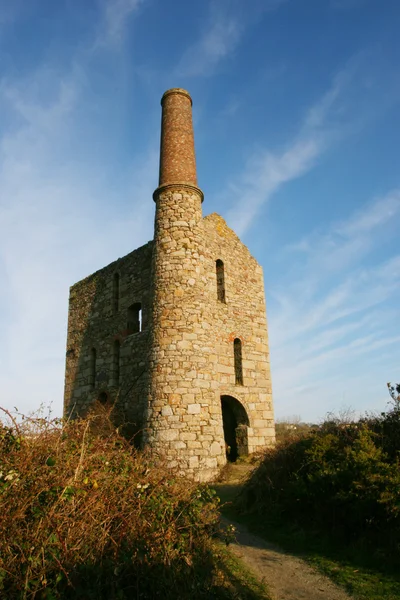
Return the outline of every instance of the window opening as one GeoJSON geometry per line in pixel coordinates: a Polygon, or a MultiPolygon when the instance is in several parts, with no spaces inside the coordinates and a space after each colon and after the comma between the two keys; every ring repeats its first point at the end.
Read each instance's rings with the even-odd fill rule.
{"type": "Polygon", "coordinates": [[[114,341],[113,352],[113,382],[115,386],[119,386],[120,376],[120,342],[117,340],[114,341]]]}
{"type": "Polygon", "coordinates": [[[119,308],[119,301],[120,289],[119,291],[120,285],[120,277],[118,273],[115,273],[113,279],[113,312],[114,314],[118,312],[119,308]]]}
{"type": "Polygon", "coordinates": [[[216,269],[217,291],[217,297],[220,302],[226,302],[225,295],[225,287],[224,268],[224,264],[222,260],[218,259],[216,262],[216,269]]]}
{"type": "Polygon", "coordinates": [[[133,303],[128,309],[127,324],[128,334],[130,334],[142,331],[142,310],[141,303],[133,303]]]}
{"type": "Polygon", "coordinates": [[[96,372],[96,349],[92,347],[90,357],[90,373],[89,380],[90,388],[93,390],[95,386],[96,372]]]}
{"type": "Polygon", "coordinates": [[[104,391],[100,393],[98,399],[99,402],[104,405],[108,402],[108,394],[104,391]]]}
{"type": "Polygon", "coordinates": [[[243,380],[242,357],[242,341],[237,337],[234,341],[234,358],[235,380],[235,385],[243,385],[243,380]]]}

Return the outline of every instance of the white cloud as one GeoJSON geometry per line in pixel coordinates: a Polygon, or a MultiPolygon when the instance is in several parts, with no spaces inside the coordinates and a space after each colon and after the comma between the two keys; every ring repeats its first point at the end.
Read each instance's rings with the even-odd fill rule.
{"type": "Polygon", "coordinates": [[[339,72],[333,79],[331,87],[327,91],[308,111],[306,115],[305,121],[303,126],[305,133],[322,127],[326,127],[326,122],[327,118],[334,109],[344,90],[349,84],[354,73],[354,67],[355,59],[353,59],[347,63],[346,68],[339,72]]]}
{"type": "Polygon", "coordinates": [[[255,156],[248,161],[245,173],[243,173],[238,183],[229,185],[229,194],[232,199],[233,207],[229,212],[227,218],[230,225],[239,235],[243,235],[250,227],[260,208],[283,184],[299,177],[310,169],[323,151],[325,143],[323,139],[317,136],[295,142],[279,155],[266,151],[255,156]]]}
{"type": "Polygon", "coordinates": [[[388,223],[393,219],[397,217],[400,212],[400,190],[393,190],[384,197],[373,201],[362,210],[357,212],[351,219],[336,227],[335,232],[341,235],[349,237],[362,234],[367,234],[372,230],[388,223]]]}
{"type": "Polygon", "coordinates": [[[234,51],[241,37],[241,28],[235,17],[219,12],[213,11],[209,24],[204,29],[204,33],[197,42],[186,50],[179,63],[176,70],[176,76],[208,76],[213,74],[215,68],[221,60],[225,58],[234,51]]]}
{"type": "Polygon", "coordinates": [[[119,167],[118,189],[110,171],[90,157],[98,141],[88,135],[86,107],[89,115],[91,108],[85,95],[89,73],[82,73],[84,66],[75,56],[71,61],[73,68],[60,71],[43,67],[24,79],[3,79],[0,83],[0,105],[7,115],[7,126],[0,134],[0,221],[3,225],[0,240],[0,272],[2,277],[1,314],[0,383],[3,406],[28,411],[37,407],[43,402],[54,401],[55,412],[61,415],[63,391],[68,290],[71,284],[152,238],[154,204],[150,196],[156,184],[157,152],[155,145],[142,149],[141,158],[124,169],[119,167]],[[121,203],[121,195],[131,200],[118,214],[114,207],[121,203]]]}
{"type": "Polygon", "coordinates": [[[394,223],[398,220],[400,213],[400,190],[394,189],[385,195],[367,203],[346,220],[333,224],[328,232],[314,231],[302,239],[286,247],[283,252],[288,254],[288,259],[293,261],[294,256],[300,257],[302,265],[296,264],[296,270],[317,272],[319,280],[329,278],[335,273],[343,273],[349,266],[358,264],[361,259],[365,257],[379,238],[383,243],[389,231],[393,230],[394,223]]]}
{"type": "MultiPolygon", "coordinates": [[[[247,232],[260,210],[283,185],[304,175],[316,166],[325,153],[336,144],[363,127],[383,110],[399,101],[397,83],[391,84],[386,81],[387,73],[369,73],[369,79],[374,81],[374,92],[370,103],[364,100],[371,95],[365,93],[368,65],[371,61],[371,57],[359,52],[349,60],[344,68],[335,75],[329,88],[306,112],[303,120],[299,126],[297,135],[281,150],[273,151],[264,147],[251,154],[242,173],[231,183],[227,185],[228,193],[220,196],[229,196],[229,202],[232,207],[228,214],[228,222],[241,236],[247,232]]],[[[387,211],[396,210],[397,199],[388,200],[387,211]]],[[[367,218],[378,218],[376,214],[367,218]]]]}
{"type": "Polygon", "coordinates": [[[376,253],[388,238],[395,242],[400,220],[399,189],[366,204],[340,223],[331,223],[325,232],[314,232],[289,248],[287,258],[293,268],[283,269],[280,283],[267,290],[272,300],[269,311],[272,366],[275,401],[279,416],[301,411],[303,418],[312,418],[338,408],[345,396],[346,404],[360,410],[385,408],[386,396],[385,382],[395,374],[400,356],[399,346],[400,332],[398,325],[400,314],[397,298],[400,281],[400,256],[394,242],[393,253],[374,260],[376,253]],[[391,230],[387,226],[389,221],[392,225],[391,230]],[[354,387],[358,380],[359,388],[354,387]]]}
{"type": "Polygon", "coordinates": [[[102,0],[103,19],[100,23],[96,40],[94,45],[94,49],[99,47],[110,46],[118,47],[123,40],[130,20],[133,14],[137,13],[144,0],[102,0]]]}
{"type": "Polygon", "coordinates": [[[272,152],[268,150],[262,150],[248,160],[245,170],[235,183],[230,185],[229,193],[233,206],[228,215],[228,222],[242,236],[251,226],[260,209],[282,185],[302,176],[315,166],[319,159],[339,135],[339,130],[334,131],[328,124],[344,88],[350,80],[353,67],[349,65],[335,77],[330,88],[307,112],[304,120],[295,139],[291,142],[280,152],[272,152]]]}
{"type": "Polygon", "coordinates": [[[203,26],[199,39],[185,51],[176,68],[176,76],[188,77],[211,76],[220,62],[233,55],[251,21],[255,19],[264,12],[276,10],[288,0],[264,0],[259,4],[255,2],[250,13],[240,3],[216,1],[210,1],[210,11],[206,22],[203,26]]]}
{"type": "Polygon", "coordinates": [[[116,201],[111,186],[104,187],[101,173],[95,172],[82,182],[79,168],[70,156],[65,158],[68,162],[59,169],[51,159],[52,147],[60,141],[55,127],[53,134],[49,132],[41,142],[38,152],[38,144],[32,141],[35,129],[9,136],[0,185],[2,234],[0,242],[1,265],[4,271],[3,284],[3,298],[8,314],[7,320],[3,325],[3,349],[0,355],[0,379],[3,397],[2,404],[8,406],[17,405],[22,411],[37,406],[42,402],[54,401],[57,414],[61,413],[64,365],[68,288],[71,284],[143,243],[152,237],[152,218],[154,209],[151,198],[152,184],[156,168],[153,149],[135,171],[140,171],[141,187],[134,187],[129,177],[125,184],[125,193],[132,198],[130,209],[119,215],[109,215],[109,209],[116,201]]]}

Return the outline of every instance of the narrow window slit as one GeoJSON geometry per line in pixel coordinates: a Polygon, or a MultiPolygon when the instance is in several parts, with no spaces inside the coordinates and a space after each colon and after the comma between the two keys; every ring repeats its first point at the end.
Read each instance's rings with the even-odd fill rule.
{"type": "Polygon", "coordinates": [[[234,359],[235,381],[235,385],[243,385],[243,380],[242,357],[242,341],[237,337],[234,341],[234,359]]]}
{"type": "Polygon", "coordinates": [[[93,390],[95,386],[96,374],[96,349],[92,347],[90,355],[90,372],[89,379],[90,389],[93,390]]]}
{"type": "Polygon", "coordinates": [[[115,386],[119,386],[120,378],[120,342],[117,340],[114,341],[113,350],[113,382],[115,386]]]}
{"type": "Polygon", "coordinates": [[[118,273],[115,273],[113,279],[113,312],[114,314],[118,312],[119,308],[120,285],[120,277],[118,273]]]}
{"type": "Polygon", "coordinates": [[[217,291],[217,297],[220,302],[226,302],[225,293],[225,285],[224,268],[224,264],[222,260],[218,259],[216,262],[216,269],[217,291]]]}

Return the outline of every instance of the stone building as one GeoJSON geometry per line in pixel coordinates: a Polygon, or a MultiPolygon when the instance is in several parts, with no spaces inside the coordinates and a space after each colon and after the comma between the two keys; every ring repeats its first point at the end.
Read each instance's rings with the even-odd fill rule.
{"type": "Polygon", "coordinates": [[[163,94],[159,185],[153,195],[156,207],[154,239],[72,286],[70,292],[64,406],[66,415],[83,415],[94,402],[113,403],[116,416],[131,427],[142,444],[165,457],[170,465],[198,480],[208,480],[214,477],[227,460],[262,449],[274,442],[274,428],[266,315],[262,268],[219,214],[202,216],[203,193],[197,184],[192,117],[192,99],[186,90],[175,88],[163,94]]]}

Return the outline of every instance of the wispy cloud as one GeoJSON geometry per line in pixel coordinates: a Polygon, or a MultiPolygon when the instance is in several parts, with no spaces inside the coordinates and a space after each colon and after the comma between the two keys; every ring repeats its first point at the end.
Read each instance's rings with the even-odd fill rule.
{"type": "Polygon", "coordinates": [[[399,215],[400,211],[400,190],[393,190],[382,198],[373,201],[366,205],[363,210],[358,211],[352,218],[336,227],[336,233],[343,236],[351,237],[357,235],[365,235],[369,233],[373,230],[389,223],[399,215]]]}
{"type": "Polygon", "coordinates": [[[213,74],[215,68],[221,60],[233,53],[240,39],[242,31],[240,24],[235,16],[231,16],[219,9],[214,8],[209,18],[209,22],[204,28],[205,32],[195,44],[187,49],[181,59],[176,69],[176,74],[183,77],[190,76],[208,76],[213,74]]]}
{"type": "Polygon", "coordinates": [[[307,112],[296,137],[282,152],[274,153],[268,150],[262,150],[249,158],[245,170],[236,182],[230,185],[229,194],[238,201],[233,200],[233,206],[228,215],[229,222],[236,231],[242,235],[251,225],[259,210],[282,185],[303,175],[314,167],[320,157],[329,147],[338,134],[337,129],[335,133],[328,125],[329,118],[350,76],[350,68],[346,68],[335,77],[331,87],[307,112]]]}
{"type": "Polygon", "coordinates": [[[256,2],[250,13],[236,2],[217,2],[213,0],[210,4],[210,11],[206,22],[202,28],[202,32],[198,40],[184,52],[176,68],[176,76],[188,77],[207,76],[213,75],[218,64],[234,54],[244,34],[254,18],[267,11],[275,11],[288,0],[265,0],[260,4],[256,2]]]}
{"type": "Polygon", "coordinates": [[[99,25],[99,30],[96,41],[95,47],[108,45],[119,46],[124,38],[130,19],[134,13],[136,13],[145,0],[103,0],[103,18],[99,25]]]}
{"type": "Polygon", "coordinates": [[[114,179],[113,167],[106,169],[103,162],[97,165],[99,144],[90,129],[91,105],[87,100],[85,84],[90,84],[90,73],[84,72],[86,65],[79,61],[80,55],[71,57],[72,66],[60,70],[43,66],[26,77],[3,79],[0,83],[0,104],[3,114],[7,114],[7,126],[0,134],[0,221],[3,227],[0,242],[0,271],[2,278],[1,319],[0,380],[3,406],[11,407],[15,405],[26,411],[36,407],[42,402],[54,401],[57,414],[62,411],[62,400],[68,289],[71,284],[152,238],[153,204],[151,200],[157,166],[157,148],[150,144],[133,163],[118,168],[118,186],[114,179]],[[119,212],[114,208],[121,204],[121,198],[131,198],[130,204],[119,212]]]}
{"type": "Polygon", "coordinates": [[[301,266],[296,264],[296,269],[306,269],[310,273],[310,266],[313,272],[318,272],[319,279],[331,277],[333,273],[342,272],[349,267],[357,263],[366,256],[379,239],[383,243],[389,232],[393,232],[400,215],[400,192],[397,188],[384,195],[367,203],[347,220],[333,224],[328,232],[316,231],[285,248],[283,252],[290,253],[292,261],[294,256],[300,257],[301,266]],[[319,251],[315,252],[316,247],[319,251]]]}
{"type": "Polygon", "coordinates": [[[325,140],[319,136],[311,136],[298,140],[280,154],[274,154],[265,150],[249,159],[246,169],[237,183],[230,184],[228,192],[233,199],[233,206],[228,215],[228,222],[239,235],[243,235],[251,225],[261,206],[285,183],[299,177],[308,171],[314,164],[325,148],[325,140]]]}
{"type": "Polygon", "coordinates": [[[271,351],[276,399],[282,415],[300,411],[293,405],[301,400],[303,419],[312,414],[322,415],[338,407],[344,394],[348,405],[357,400],[365,408],[379,408],[378,404],[385,401],[385,381],[395,369],[399,358],[398,348],[400,339],[397,323],[400,316],[397,299],[400,282],[400,254],[387,255],[376,261],[370,259],[387,239],[395,241],[400,221],[400,190],[396,189],[380,198],[368,202],[342,222],[329,224],[325,232],[314,232],[288,248],[287,260],[293,267],[284,270],[285,274],[277,284],[268,290],[272,298],[270,314],[271,351]],[[371,386],[363,394],[361,402],[359,389],[352,395],[354,382],[358,376],[359,385],[371,386]],[[373,364],[374,381],[365,367],[369,363],[373,364]],[[382,381],[376,380],[379,373],[382,381]]]}
{"type": "Polygon", "coordinates": [[[388,89],[376,74],[367,78],[365,73],[367,57],[359,53],[349,60],[345,68],[335,75],[329,88],[306,112],[295,136],[282,150],[273,151],[262,147],[250,154],[243,172],[227,187],[232,207],[228,214],[228,219],[231,226],[242,235],[249,229],[262,206],[285,184],[304,175],[316,166],[325,153],[336,144],[363,127],[390,103],[398,101],[397,85],[390,102],[388,102],[388,89]],[[360,97],[371,96],[371,102],[366,105],[360,102],[360,97]],[[365,86],[372,84],[372,88],[369,94],[365,94],[365,86]]]}
{"type": "Polygon", "coordinates": [[[330,116],[334,117],[334,109],[343,92],[350,83],[354,72],[356,59],[354,58],[348,62],[344,69],[334,76],[331,86],[327,91],[314,105],[310,107],[305,117],[302,129],[305,134],[317,130],[322,127],[325,128],[328,124],[330,116]]]}
{"type": "MultiPolygon", "coordinates": [[[[44,106],[23,104],[23,113],[30,116],[29,122],[17,131],[9,134],[1,143],[0,220],[3,226],[0,243],[1,269],[3,273],[3,301],[9,316],[2,334],[3,349],[0,353],[0,378],[4,402],[9,406],[17,405],[21,409],[27,410],[44,402],[55,400],[57,414],[61,412],[68,288],[72,283],[151,238],[153,208],[151,198],[157,156],[153,148],[125,178],[124,192],[132,201],[129,209],[119,214],[110,210],[119,200],[100,171],[87,169],[84,181],[81,176],[81,165],[74,160],[74,153],[78,151],[80,123],[75,121],[74,108],[70,105],[68,112],[76,140],[68,152],[60,147],[66,140],[64,132],[66,113],[63,88],[54,103],[46,107],[50,119],[46,123],[44,106]],[[140,173],[141,187],[135,186],[131,178],[140,173]]],[[[18,100],[13,109],[18,110],[18,100]]]]}

